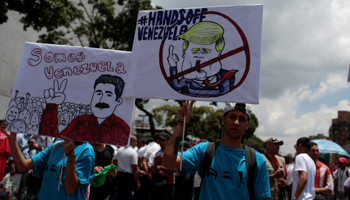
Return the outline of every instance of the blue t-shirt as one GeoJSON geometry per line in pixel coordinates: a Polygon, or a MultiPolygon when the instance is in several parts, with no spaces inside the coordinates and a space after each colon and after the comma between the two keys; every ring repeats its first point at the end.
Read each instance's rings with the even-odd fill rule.
{"type": "Polygon", "coordinates": [[[60,190],[57,192],[60,173],[60,169],[62,164],[63,155],[64,151],[62,147],[63,143],[59,143],[51,153],[51,149],[54,144],[54,142],[37,155],[31,157],[33,162],[33,176],[43,176],[41,188],[37,195],[38,199],[55,199],[59,200],[68,199],[85,199],[85,197],[89,184],[92,180],[94,176],[94,170],[95,156],[93,147],[88,143],[84,143],[75,147],[76,161],[76,172],[80,185],[76,191],[72,194],[67,194],[65,187],[65,178],[67,162],[67,156],[65,156],[64,167],[61,180],[60,186],[60,190]]]}
{"type": "MultiPolygon", "coordinates": [[[[200,200],[223,199],[241,199],[239,200],[249,199],[248,184],[247,186],[248,176],[246,166],[244,149],[238,149],[225,146],[220,143],[217,149],[209,170],[203,181],[200,197],[200,200]]],[[[255,180],[254,187],[255,199],[269,198],[271,196],[270,192],[269,179],[266,161],[260,153],[256,152],[256,160],[257,166],[255,172],[255,180]]],[[[183,169],[181,173],[191,173],[197,171],[201,177],[202,174],[204,158],[207,146],[209,142],[201,143],[189,149],[183,153],[183,161],[185,169],[183,169]]]]}

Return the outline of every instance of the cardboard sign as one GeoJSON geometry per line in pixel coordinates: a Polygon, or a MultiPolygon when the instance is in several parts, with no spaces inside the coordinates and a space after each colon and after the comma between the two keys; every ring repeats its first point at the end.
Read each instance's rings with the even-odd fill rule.
{"type": "Polygon", "coordinates": [[[30,43],[25,43],[5,120],[8,124],[7,130],[13,132],[19,132],[57,137],[64,135],[78,141],[113,144],[123,146],[128,144],[134,104],[134,98],[124,98],[124,90],[131,52],[67,46],[30,43]]]}
{"type": "Polygon", "coordinates": [[[125,95],[129,97],[213,101],[251,103],[259,103],[260,64],[262,28],[262,5],[246,6],[211,7],[180,9],[139,11],[133,46],[133,50],[127,82],[125,95]]]}

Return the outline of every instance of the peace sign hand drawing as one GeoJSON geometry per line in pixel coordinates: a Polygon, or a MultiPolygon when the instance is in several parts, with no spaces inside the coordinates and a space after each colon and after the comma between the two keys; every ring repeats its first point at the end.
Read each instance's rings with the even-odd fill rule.
{"type": "Polygon", "coordinates": [[[63,103],[66,97],[64,93],[64,91],[66,87],[67,83],[67,79],[65,79],[61,82],[60,86],[58,80],[56,80],[58,79],[54,80],[54,87],[52,88],[46,89],[44,92],[44,97],[46,101],[46,103],[55,104],[59,104],[63,103]]]}
{"type": "Polygon", "coordinates": [[[169,47],[169,55],[167,59],[170,66],[173,67],[177,66],[177,62],[179,61],[178,55],[175,53],[173,53],[174,49],[174,47],[175,46],[171,45],[169,47]]]}

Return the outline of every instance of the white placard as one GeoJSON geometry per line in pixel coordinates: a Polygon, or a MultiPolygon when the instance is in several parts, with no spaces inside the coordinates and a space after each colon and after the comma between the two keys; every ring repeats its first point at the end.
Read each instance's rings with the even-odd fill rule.
{"type": "Polygon", "coordinates": [[[65,135],[77,141],[112,144],[124,146],[128,143],[129,139],[134,103],[134,98],[124,98],[124,90],[131,53],[130,52],[98,49],[58,45],[53,45],[33,43],[25,43],[22,54],[6,117],[7,131],[44,135],[55,137],[65,135]]]}
{"type": "Polygon", "coordinates": [[[133,46],[133,50],[127,82],[125,95],[128,97],[149,98],[194,100],[251,103],[259,103],[259,94],[262,24],[262,5],[209,7],[198,8],[139,11],[133,46]]]}

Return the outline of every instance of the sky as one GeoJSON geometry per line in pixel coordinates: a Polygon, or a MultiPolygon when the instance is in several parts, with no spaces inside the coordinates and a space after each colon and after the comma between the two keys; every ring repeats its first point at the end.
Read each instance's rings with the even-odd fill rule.
{"type": "MultiPolygon", "coordinates": [[[[254,133],[263,140],[274,137],[284,141],[284,145],[280,147],[281,154],[295,153],[293,146],[298,138],[322,133],[327,135],[333,118],[337,118],[337,110],[350,110],[349,85],[347,78],[349,69],[350,41],[350,26],[346,19],[350,19],[350,7],[347,1],[310,0],[306,1],[264,1],[202,0],[191,1],[185,0],[170,1],[158,0],[152,0],[152,4],[161,6],[166,9],[234,5],[263,4],[263,20],[261,66],[260,91],[260,103],[253,106],[253,112],[259,120],[259,126],[254,133]]],[[[18,21],[19,17],[10,11],[11,28],[9,24],[0,25],[0,45],[8,47],[5,53],[3,47],[0,56],[0,62],[8,64],[13,63],[18,64],[24,41],[30,41],[34,42],[38,39],[37,33],[33,31],[23,32],[22,26],[18,21]]],[[[146,107],[149,111],[158,106],[168,103],[178,105],[174,102],[161,100],[151,100],[146,107]]],[[[14,84],[9,81],[3,81],[7,78],[0,74],[1,84],[14,84]]],[[[209,102],[196,102],[195,106],[209,105],[209,102]]],[[[136,119],[143,119],[137,116],[144,113],[136,109],[135,113],[136,119]]],[[[0,70],[6,70],[5,65],[0,64],[0,70]]],[[[224,104],[220,102],[218,108],[223,108],[224,104]]],[[[10,77],[12,81],[15,77],[10,77]]]]}

